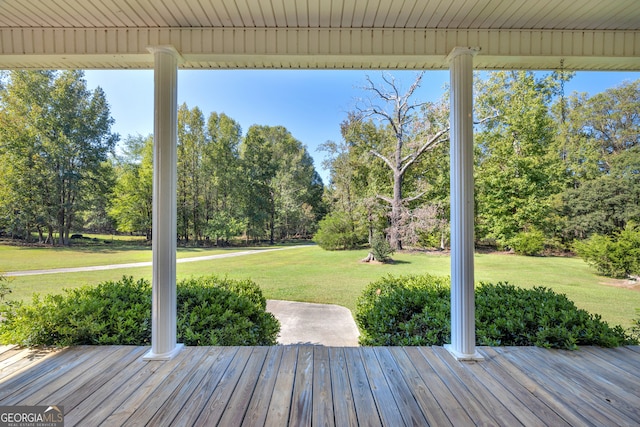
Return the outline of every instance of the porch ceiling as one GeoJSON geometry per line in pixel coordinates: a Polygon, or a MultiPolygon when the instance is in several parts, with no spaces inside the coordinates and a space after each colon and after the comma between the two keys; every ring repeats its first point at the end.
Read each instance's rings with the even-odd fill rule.
{"type": "Polygon", "coordinates": [[[481,69],[512,68],[548,69],[560,67],[560,60],[570,69],[615,70],[640,70],[640,3],[636,0],[403,0],[184,0],[164,1],[142,0],[6,0],[0,2],[0,68],[153,68],[153,58],[146,48],[151,45],[173,45],[182,55],[181,68],[397,68],[401,69],[446,68],[446,57],[455,46],[478,46],[482,48],[473,65],[481,69]]]}

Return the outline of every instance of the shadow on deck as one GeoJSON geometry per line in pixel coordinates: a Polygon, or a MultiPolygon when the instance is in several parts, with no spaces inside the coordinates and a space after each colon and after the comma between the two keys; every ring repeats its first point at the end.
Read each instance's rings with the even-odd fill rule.
{"type": "Polygon", "coordinates": [[[66,426],[170,425],[201,426],[372,425],[400,426],[445,425],[563,426],[592,425],[640,425],[640,346],[611,349],[584,347],[577,351],[550,350],[531,347],[479,347],[478,351],[486,358],[481,362],[457,362],[443,347],[333,347],[292,345],[268,347],[186,347],[174,360],[163,362],[141,360],[148,347],[110,346],[82,346],[53,351],[33,350],[0,345],[0,406],[27,405],[60,405],[64,407],[66,426]]]}

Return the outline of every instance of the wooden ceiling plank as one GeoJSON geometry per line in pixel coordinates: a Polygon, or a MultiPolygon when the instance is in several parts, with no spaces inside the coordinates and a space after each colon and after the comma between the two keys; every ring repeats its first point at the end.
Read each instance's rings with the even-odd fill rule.
{"type": "Polygon", "coordinates": [[[182,26],[201,27],[205,27],[211,25],[208,21],[199,4],[198,0],[184,1],[184,6],[180,8],[185,20],[185,24],[182,26]]]}
{"type": "Polygon", "coordinates": [[[435,8],[432,10],[427,12],[428,18],[426,25],[427,28],[443,28],[441,24],[442,20],[446,16],[447,12],[451,6],[451,2],[447,0],[440,0],[439,4],[434,4],[435,8]]]}
{"type": "Polygon", "coordinates": [[[368,28],[370,27],[375,28],[374,24],[380,7],[381,0],[366,0],[366,6],[363,10],[362,22],[361,26],[364,28],[368,28]]]}
{"type": "Polygon", "coordinates": [[[477,5],[477,0],[468,0],[461,3],[453,2],[439,23],[439,27],[443,27],[455,29],[461,28],[466,28],[464,23],[464,19],[470,10],[477,5]]]}
{"type": "Polygon", "coordinates": [[[519,10],[526,10],[535,7],[536,3],[529,0],[510,0],[512,1],[502,2],[499,10],[493,13],[492,18],[492,23],[491,28],[502,29],[510,29],[509,20],[518,13],[519,10]]]}
{"type": "Polygon", "coordinates": [[[17,3],[4,1],[0,3],[0,16],[5,20],[4,25],[6,27],[29,27],[28,19],[27,21],[23,8],[22,10],[17,3]]]}
{"type": "Polygon", "coordinates": [[[475,4],[473,8],[468,11],[462,22],[457,28],[483,28],[479,25],[481,25],[488,15],[492,14],[492,10],[489,5],[489,1],[481,0],[475,4]]]}
{"type": "MultiPolygon", "coordinates": [[[[234,6],[227,9],[233,18],[232,21],[241,23],[241,25],[233,25],[236,26],[240,26],[248,28],[266,26],[264,23],[265,19],[265,12],[262,8],[262,4],[267,3],[273,3],[271,2],[261,2],[253,0],[236,0],[233,2],[234,6]]],[[[271,15],[271,11],[266,13],[271,15]]],[[[270,9],[267,5],[267,11],[270,9]]]]}
{"type": "Polygon", "coordinates": [[[133,5],[142,9],[139,13],[148,16],[151,20],[153,24],[147,26],[150,28],[164,27],[168,26],[168,23],[160,11],[156,7],[155,0],[154,0],[153,4],[151,0],[130,0],[133,5]]]}
{"type": "Polygon", "coordinates": [[[342,25],[344,6],[345,6],[343,1],[335,0],[330,0],[331,6],[330,11],[329,26],[332,28],[340,28],[342,25]]]}
{"type": "Polygon", "coordinates": [[[404,0],[403,4],[394,14],[393,22],[391,27],[398,28],[408,28],[407,25],[412,15],[421,13],[421,10],[417,12],[418,9],[416,0],[404,0]]]}
{"type": "MultiPolygon", "coordinates": [[[[393,27],[389,23],[391,11],[394,3],[394,0],[385,0],[381,0],[374,20],[374,27],[380,28],[393,27]]],[[[395,0],[395,2],[396,5],[404,4],[404,0],[395,0]]],[[[395,17],[393,19],[395,22],[395,17]]]]}
{"type": "Polygon", "coordinates": [[[356,0],[345,0],[341,2],[342,6],[342,12],[341,16],[340,27],[345,28],[351,28],[353,25],[354,17],[356,14],[357,3],[356,0]]]}
{"type": "Polygon", "coordinates": [[[629,25],[638,25],[636,17],[640,16],[640,2],[634,1],[626,5],[620,5],[617,12],[610,10],[611,15],[609,19],[605,20],[593,29],[598,30],[622,30],[625,25],[619,26],[621,22],[625,22],[629,25]]]}
{"type": "Polygon", "coordinates": [[[60,22],[60,17],[56,16],[50,12],[50,10],[43,5],[41,1],[37,1],[19,0],[17,3],[23,15],[22,15],[27,22],[29,26],[44,27],[62,26],[60,22]]]}
{"type": "Polygon", "coordinates": [[[499,28],[495,25],[495,21],[498,16],[502,14],[503,9],[509,5],[505,6],[507,0],[498,0],[494,1],[490,1],[487,6],[483,11],[482,20],[477,27],[482,29],[489,28],[499,28]]]}
{"type": "Polygon", "coordinates": [[[177,3],[173,0],[154,0],[157,5],[159,10],[163,16],[169,27],[179,27],[183,26],[188,27],[190,26],[188,19],[184,16],[183,7],[184,2],[177,3]]]}
{"type": "Polygon", "coordinates": [[[290,9],[284,4],[290,0],[273,0],[271,1],[273,13],[276,28],[294,28],[296,20],[295,14],[290,12],[296,8],[292,8],[290,9]]]}
{"type": "Polygon", "coordinates": [[[307,0],[302,1],[294,1],[295,18],[297,23],[296,27],[305,28],[309,26],[309,5],[307,0]]]}
{"type": "MultiPolygon", "coordinates": [[[[333,0],[318,0],[317,9],[317,27],[322,28],[331,28],[331,9],[333,4],[333,0]]],[[[314,21],[311,18],[310,21],[314,21]]]]}
{"type": "Polygon", "coordinates": [[[41,2],[42,9],[47,10],[50,17],[54,17],[56,24],[55,26],[59,26],[63,27],[70,26],[76,26],[81,25],[81,22],[76,18],[72,12],[76,10],[71,7],[62,0],[55,0],[48,2],[41,2]]]}
{"type": "Polygon", "coordinates": [[[203,0],[197,0],[197,7],[194,6],[195,9],[200,11],[204,18],[203,18],[207,24],[205,27],[216,26],[221,26],[221,23],[216,15],[215,11],[212,7],[212,2],[203,2],[203,0]]]}
{"type": "Polygon", "coordinates": [[[416,4],[414,10],[408,18],[404,28],[427,28],[427,24],[430,18],[430,11],[434,9],[433,3],[438,0],[430,0],[422,2],[418,0],[416,0],[416,4]]]}

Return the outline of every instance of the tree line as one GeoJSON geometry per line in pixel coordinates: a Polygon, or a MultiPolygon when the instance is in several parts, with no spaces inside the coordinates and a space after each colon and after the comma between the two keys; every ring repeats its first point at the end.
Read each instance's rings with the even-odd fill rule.
{"type": "MultiPolygon", "coordinates": [[[[111,132],[112,120],[106,98],[101,89],[89,91],[81,71],[13,71],[3,76],[0,91],[0,139],[0,232],[13,238],[68,245],[71,233],[85,229],[146,235],[150,239],[152,229],[153,137],[128,136],[115,154],[119,136],[111,132]]],[[[177,201],[178,239],[185,244],[228,244],[231,238],[242,236],[248,241],[275,240],[310,237],[324,212],[323,183],[305,146],[281,126],[251,126],[245,136],[237,122],[223,113],[212,112],[207,118],[199,108],[182,104],[178,110],[178,188],[177,201]]]]}
{"type": "MultiPolygon", "coordinates": [[[[574,76],[568,72],[536,73],[525,71],[490,72],[487,78],[475,78],[475,237],[477,243],[524,253],[541,253],[544,249],[559,250],[571,249],[573,242],[597,234],[613,235],[640,221],[640,81],[628,82],[592,96],[582,93],[564,94],[564,84],[574,76]]],[[[368,79],[366,89],[372,96],[349,114],[341,126],[342,142],[326,142],[322,147],[326,153],[325,167],[330,170],[330,182],[326,193],[331,212],[320,222],[317,240],[321,246],[330,249],[354,248],[372,241],[375,235],[385,236],[393,251],[408,246],[447,248],[449,233],[449,189],[448,92],[436,102],[414,101],[415,88],[422,83],[423,74],[419,74],[410,88],[404,93],[391,75],[383,74],[378,83],[368,79]]]]}
{"type": "MultiPolygon", "coordinates": [[[[330,182],[324,187],[306,147],[283,127],[253,125],[244,133],[237,122],[223,113],[204,114],[199,108],[181,105],[178,110],[178,239],[185,244],[225,244],[240,236],[248,241],[314,237],[321,246],[330,249],[354,248],[381,241],[396,250],[406,247],[449,247],[449,119],[448,92],[435,102],[414,99],[425,73],[420,73],[405,92],[391,74],[383,74],[379,80],[367,78],[364,91],[368,95],[340,124],[342,140],[321,145],[326,155],[323,167],[330,171],[330,182]]],[[[573,77],[569,72],[537,73],[525,71],[502,71],[475,78],[475,235],[477,243],[527,253],[573,248],[573,242],[595,235],[613,236],[640,221],[640,81],[627,82],[598,94],[564,93],[564,84],[573,77]]],[[[12,71],[0,77],[0,234],[30,241],[67,244],[73,232],[85,229],[152,235],[153,137],[129,136],[122,141],[110,130],[113,123],[106,97],[100,88],[89,91],[81,71],[12,71]]]]}

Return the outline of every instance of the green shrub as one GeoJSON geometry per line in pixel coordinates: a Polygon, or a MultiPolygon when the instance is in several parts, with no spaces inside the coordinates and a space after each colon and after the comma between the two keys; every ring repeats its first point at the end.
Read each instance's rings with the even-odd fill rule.
{"type": "Polygon", "coordinates": [[[385,236],[381,234],[377,233],[372,237],[371,246],[371,253],[374,257],[375,260],[382,262],[387,262],[391,260],[391,256],[394,252],[385,236]]]}
{"type": "Polygon", "coordinates": [[[623,278],[633,275],[640,275],[640,226],[630,222],[624,229],[612,237],[604,235],[594,234],[588,240],[574,243],[574,248],[580,257],[597,270],[602,275],[618,278],[623,278]]]}
{"type": "Polygon", "coordinates": [[[545,238],[542,232],[536,229],[531,229],[533,230],[518,233],[509,241],[509,245],[517,254],[522,255],[531,256],[540,255],[544,249],[545,242],[545,238]]]}
{"type": "MultiPolygon", "coordinates": [[[[5,344],[18,344],[27,346],[54,345],[62,346],[87,344],[92,345],[149,345],[151,337],[151,284],[145,280],[134,281],[132,277],[124,277],[119,281],[104,282],[94,287],[88,286],[67,290],[58,295],[34,296],[31,304],[12,302],[0,308],[0,343],[5,344]]],[[[277,320],[265,310],[266,302],[258,286],[250,281],[236,281],[211,277],[205,277],[179,282],[177,288],[178,312],[178,340],[188,345],[273,345],[280,327],[277,320]]]]}
{"type": "MultiPolygon", "coordinates": [[[[630,329],[630,334],[636,341],[640,341],[640,316],[638,318],[634,319],[632,323],[632,327],[630,329]]],[[[639,308],[638,310],[636,310],[638,315],[640,315],[640,310],[639,308]]]]}
{"type": "Polygon", "coordinates": [[[4,274],[0,273],[0,302],[4,301],[5,296],[11,293],[12,292],[11,288],[7,285],[8,280],[6,276],[4,274]]]}
{"type": "Polygon", "coordinates": [[[359,247],[366,242],[365,233],[361,232],[356,224],[350,219],[346,213],[342,212],[332,212],[319,222],[318,226],[318,230],[313,239],[320,247],[326,250],[341,250],[354,249],[359,247]]]}
{"type": "Polygon", "coordinates": [[[4,344],[14,343],[27,346],[52,345],[63,346],[81,344],[117,344],[146,345],[150,342],[151,328],[151,286],[148,281],[142,280],[135,281],[130,277],[124,277],[121,281],[115,282],[111,281],[102,283],[94,287],[84,287],[65,290],[63,294],[52,294],[44,296],[34,295],[31,304],[14,302],[6,306],[1,313],[5,320],[0,325],[0,342],[4,344]]]}
{"type": "Polygon", "coordinates": [[[368,285],[357,302],[356,321],[360,330],[360,344],[375,346],[406,345],[440,345],[450,340],[449,291],[449,279],[425,275],[423,276],[406,276],[402,277],[386,276],[368,285]]]}
{"type": "MultiPolygon", "coordinates": [[[[578,308],[564,296],[545,288],[523,289],[504,283],[493,284],[481,284],[476,290],[476,340],[478,345],[533,345],[548,347],[573,349],[578,345],[596,345],[612,347],[636,342],[620,326],[610,327],[598,317],[578,308]]],[[[450,279],[426,275],[399,277],[387,276],[367,286],[357,305],[356,320],[361,332],[360,343],[364,345],[441,345],[450,342],[450,279]]]]}
{"type": "Polygon", "coordinates": [[[543,347],[574,349],[579,345],[596,345],[606,347],[613,347],[633,343],[631,337],[627,335],[621,326],[610,327],[599,315],[593,315],[582,309],[578,309],[564,294],[556,294],[553,290],[542,287],[535,287],[531,289],[524,289],[506,283],[488,284],[482,283],[476,291],[476,340],[479,345],[516,345],[521,346],[532,345],[543,347]]]}
{"type": "Polygon", "coordinates": [[[178,341],[188,345],[275,345],[280,324],[271,313],[266,312],[266,301],[259,287],[250,280],[239,281],[212,277],[206,277],[182,281],[178,288],[178,341]]]}

